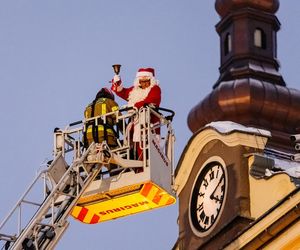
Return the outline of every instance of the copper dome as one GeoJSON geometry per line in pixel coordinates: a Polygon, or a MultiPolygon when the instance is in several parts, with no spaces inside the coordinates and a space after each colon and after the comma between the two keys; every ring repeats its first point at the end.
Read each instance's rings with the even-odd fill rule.
{"type": "Polygon", "coordinates": [[[222,18],[231,12],[239,9],[242,8],[248,7],[253,8],[264,11],[269,12],[273,14],[278,10],[279,6],[279,0],[216,0],[215,5],[215,7],[218,13],[222,18]]]}
{"type": "Polygon", "coordinates": [[[258,80],[246,78],[247,79],[240,79],[224,82],[216,88],[203,100],[191,110],[188,116],[188,125],[191,131],[195,132],[206,124],[213,121],[228,120],[247,125],[279,131],[290,134],[298,132],[300,124],[300,90],[293,89],[258,80]]]}

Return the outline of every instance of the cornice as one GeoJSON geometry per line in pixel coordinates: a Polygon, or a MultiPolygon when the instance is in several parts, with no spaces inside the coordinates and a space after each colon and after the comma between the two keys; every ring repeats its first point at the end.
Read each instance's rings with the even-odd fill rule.
{"type": "Polygon", "coordinates": [[[198,156],[201,152],[205,145],[209,142],[215,140],[220,140],[225,144],[230,147],[240,145],[260,149],[260,150],[264,149],[266,144],[268,140],[268,136],[242,131],[233,131],[229,133],[221,133],[214,128],[208,127],[195,133],[188,143],[180,159],[176,169],[176,175],[174,184],[173,188],[178,196],[182,190],[187,182],[191,172],[194,164],[198,156]]]}

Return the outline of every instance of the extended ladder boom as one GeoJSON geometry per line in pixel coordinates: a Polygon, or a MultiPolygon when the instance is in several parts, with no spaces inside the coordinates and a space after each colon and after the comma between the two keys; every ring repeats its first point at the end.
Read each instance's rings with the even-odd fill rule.
{"type": "Polygon", "coordinates": [[[60,152],[50,165],[47,170],[42,171],[36,178],[8,216],[0,226],[0,231],[4,228],[15,212],[21,213],[22,205],[29,204],[36,207],[34,215],[23,229],[21,225],[21,220],[18,221],[18,226],[17,231],[13,234],[0,234],[0,239],[7,241],[1,249],[31,249],[53,249],[63,233],[67,228],[69,224],[67,217],[86,188],[100,171],[100,165],[85,163],[88,154],[90,150],[87,150],[80,158],[76,159],[69,168],[60,152]],[[28,200],[28,194],[33,191],[34,186],[41,180],[43,180],[45,189],[44,200],[40,203],[28,200]]]}

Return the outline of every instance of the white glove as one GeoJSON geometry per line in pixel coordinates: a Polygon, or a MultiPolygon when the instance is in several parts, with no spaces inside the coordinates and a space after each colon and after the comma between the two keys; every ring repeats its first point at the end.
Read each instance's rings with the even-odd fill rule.
{"type": "Polygon", "coordinates": [[[112,85],[111,89],[115,92],[118,92],[118,88],[122,83],[122,81],[119,75],[115,75],[112,80],[112,82],[111,80],[112,85]]]}
{"type": "Polygon", "coordinates": [[[113,78],[113,82],[115,83],[119,83],[117,82],[121,81],[121,79],[119,75],[115,75],[113,78]]]}

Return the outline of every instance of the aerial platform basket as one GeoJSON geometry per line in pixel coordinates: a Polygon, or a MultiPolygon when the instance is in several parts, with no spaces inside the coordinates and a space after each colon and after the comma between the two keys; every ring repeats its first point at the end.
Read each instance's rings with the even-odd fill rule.
{"type": "Polygon", "coordinates": [[[87,224],[94,224],[150,210],[167,206],[176,203],[175,195],[172,190],[174,151],[174,141],[175,139],[171,125],[171,119],[173,114],[166,117],[162,115],[162,111],[172,112],[165,109],[155,110],[149,107],[137,111],[136,110],[121,114],[115,114],[119,121],[139,119],[141,143],[144,158],[141,160],[132,160],[130,155],[131,141],[129,137],[130,133],[126,130],[130,126],[124,126],[124,130],[119,139],[119,147],[112,150],[103,142],[100,146],[98,143],[98,157],[94,155],[92,162],[96,163],[97,167],[101,167],[105,170],[112,164],[120,167],[111,171],[101,171],[99,175],[88,187],[78,201],[71,214],[75,219],[87,224]],[[159,122],[156,124],[150,124],[150,118],[157,115],[159,122]],[[160,131],[159,135],[156,134],[158,127],[160,131]]]}
{"type": "Polygon", "coordinates": [[[79,200],[76,207],[72,210],[72,216],[79,221],[89,224],[93,224],[145,211],[152,209],[174,204],[176,200],[171,189],[172,179],[172,170],[170,161],[165,157],[154,142],[153,140],[150,144],[150,148],[149,167],[145,167],[143,172],[139,173],[132,171],[125,172],[108,178],[96,180],[93,181],[79,200]]]}

